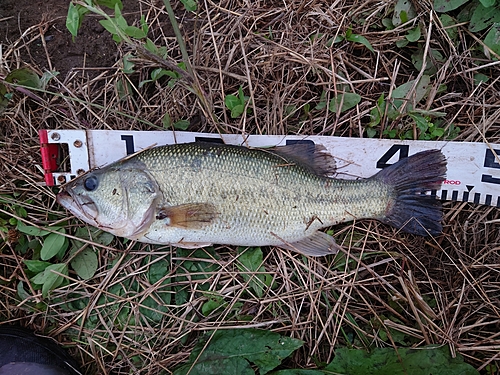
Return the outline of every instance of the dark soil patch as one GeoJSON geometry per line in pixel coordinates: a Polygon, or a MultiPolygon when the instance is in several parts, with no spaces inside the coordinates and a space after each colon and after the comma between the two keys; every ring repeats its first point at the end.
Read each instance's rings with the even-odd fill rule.
{"type": "MultiPolygon", "coordinates": [[[[117,59],[117,46],[108,32],[100,25],[95,17],[87,16],[84,21],[77,38],[73,41],[71,35],[65,26],[68,3],[57,0],[48,0],[41,2],[29,0],[1,0],[0,5],[0,41],[5,47],[17,43],[20,48],[20,62],[28,63],[43,70],[55,70],[61,73],[59,77],[63,82],[68,73],[76,69],[83,69],[89,77],[97,76],[100,68],[113,66],[117,59]],[[32,37],[38,33],[38,38],[32,37]]],[[[138,2],[127,3],[125,8],[130,16],[138,10],[138,2]]]]}

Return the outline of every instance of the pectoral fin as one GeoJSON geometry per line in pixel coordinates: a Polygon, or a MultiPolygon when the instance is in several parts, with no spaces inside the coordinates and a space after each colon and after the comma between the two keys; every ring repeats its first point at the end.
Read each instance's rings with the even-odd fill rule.
{"type": "Polygon", "coordinates": [[[156,218],[160,220],[164,220],[166,225],[169,226],[178,227],[186,229],[200,229],[212,223],[217,216],[217,213],[214,205],[207,203],[189,203],[175,206],[166,206],[161,208],[158,212],[156,218]]]}
{"type": "Polygon", "coordinates": [[[291,243],[284,243],[283,245],[279,245],[281,248],[293,251],[309,256],[316,257],[330,255],[338,253],[341,247],[335,243],[335,241],[332,236],[326,234],[318,231],[312,235],[301,240],[297,242],[291,243]]]}

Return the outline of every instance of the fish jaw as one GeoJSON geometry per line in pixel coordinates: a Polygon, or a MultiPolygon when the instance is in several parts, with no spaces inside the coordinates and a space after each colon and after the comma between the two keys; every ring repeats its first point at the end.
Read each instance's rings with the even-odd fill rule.
{"type": "Polygon", "coordinates": [[[120,222],[116,222],[111,226],[100,224],[98,218],[98,210],[92,208],[91,200],[85,204],[79,203],[71,194],[64,190],[63,190],[56,196],[56,201],[74,215],[76,218],[81,220],[88,224],[117,236],[132,239],[136,239],[142,236],[154,219],[155,210],[153,206],[145,212],[142,220],[139,225],[135,225],[127,220],[123,220],[120,222]]]}
{"type": "Polygon", "coordinates": [[[73,198],[73,196],[63,189],[62,191],[57,194],[56,201],[62,206],[73,214],[77,218],[91,225],[99,228],[100,227],[96,220],[97,211],[89,212],[89,209],[84,206],[86,205],[81,205],[78,201],[73,198]]]}

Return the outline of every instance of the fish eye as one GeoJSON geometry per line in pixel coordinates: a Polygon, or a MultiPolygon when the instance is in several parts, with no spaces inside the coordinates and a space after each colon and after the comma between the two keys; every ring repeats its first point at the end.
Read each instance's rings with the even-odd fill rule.
{"type": "Polygon", "coordinates": [[[85,179],[83,183],[85,190],[90,191],[94,191],[98,186],[98,181],[96,177],[94,176],[90,176],[85,179]]]}

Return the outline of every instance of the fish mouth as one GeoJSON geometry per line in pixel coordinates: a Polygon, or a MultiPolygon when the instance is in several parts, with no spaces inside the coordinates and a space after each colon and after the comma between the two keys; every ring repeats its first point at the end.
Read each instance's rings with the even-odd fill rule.
{"type": "Polygon", "coordinates": [[[82,196],[78,197],[81,199],[75,199],[70,193],[65,190],[63,190],[58,193],[56,197],[56,201],[62,206],[72,213],[77,218],[84,221],[93,226],[100,227],[96,220],[98,213],[97,207],[96,206],[92,199],[82,196]]]}

